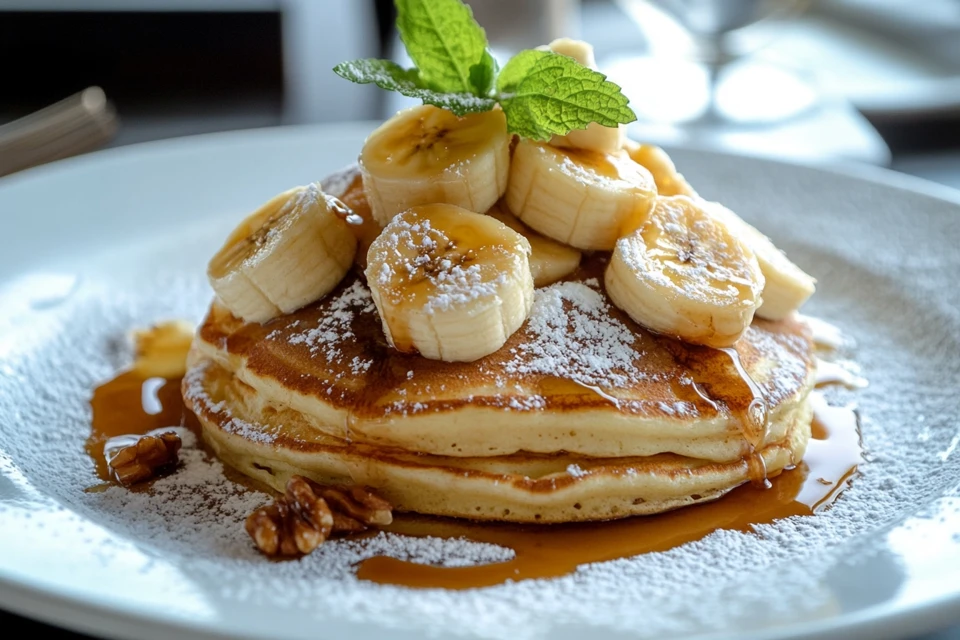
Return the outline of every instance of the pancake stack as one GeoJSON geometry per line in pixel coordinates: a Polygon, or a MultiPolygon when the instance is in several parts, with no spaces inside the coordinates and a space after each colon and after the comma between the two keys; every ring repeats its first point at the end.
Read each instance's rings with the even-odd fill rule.
{"type": "MultiPolygon", "coordinates": [[[[389,344],[363,275],[355,268],[322,300],[263,323],[244,322],[215,300],[196,335],[183,388],[185,400],[201,421],[205,440],[225,463],[280,492],[294,473],[328,484],[360,484],[372,487],[401,511],[484,520],[551,523],[609,519],[659,512],[717,498],[746,481],[760,482],[800,462],[810,435],[811,410],[808,401],[816,368],[810,329],[795,315],[776,322],[757,318],[727,351],[688,343],[644,329],[610,302],[602,282],[610,254],[596,253],[560,282],[536,289],[529,319],[498,351],[472,362],[448,362],[400,352],[389,344]]],[[[362,213],[361,177],[350,169],[326,185],[352,205],[362,213]]]]}
{"type": "MultiPolygon", "coordinates": [[[[208,275],[216,296],[193,342],[182,393],[202,424],[204,438],[225,463],[280,492],[295,474],[327,485],[366,485],[401,511],[482,520],[550,523],[601,520],[656,513],[714,499],[749,480],[758,484],[801,461],[810,435],[815,362],[811,333],[796,312],[814,291],[814,281],[781,253],[768,238],[721,205],[700,198],[661,149],[627,140],[621,127],[591,126],[547,141],[511,136],[500,108],[461,117],[426,104],[400,112],[368,136],[357,164],[321,182],[280,193],[240,223],[210,263],[208,275]]],[[[589,64],[592,54],[587,44],[563,40],[557,50],[589,64]]]]}

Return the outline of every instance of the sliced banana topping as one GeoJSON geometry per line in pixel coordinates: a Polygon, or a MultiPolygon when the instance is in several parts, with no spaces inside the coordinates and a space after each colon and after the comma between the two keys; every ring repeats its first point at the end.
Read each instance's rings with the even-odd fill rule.
{"type": "Polygon", "coordinates": [[[669,155],[660,147],[648,144],[644,144],[625,138],[624,147],[631,159],[647,169],[651,173],[656,184],[658,195],[662,196],[685,195],[693,197],[697,195],[694,189],[677,169],[669,155]]]}
{"type": "Polygon", "coordinates": [[[337,200],[324,194],[316,184],[293,188],[275,197],[241,222],[208,265],[208,278],[220,302],[236,316],[247,322],[262,322],[300,308],[324,296],[338,284],[352,264],[357,244],[355,237],[336,210],[342,206],[337,200]]]}
{"type": "Polygon", "coordinates": [[[511,212],[533,229],[560,242],[585,250],[611,250],[619,237],[636,228],[644,221],[654,204],[657,194],[655,184],[650,172],[629,158],[625,151],[607,154],[579,149],[563,149],[522,139],[516,146],[510,170],[510,179],[505,201],[511,212]]]}
{"type": "Polygon", "coordinates": [[[765,281],[762,293],[762,304],[756,312],[757,316],[771,320],[781,320],[798,310],[812,295],[815,291],[816,280],[797,266],[761,232],[744,221],[732,211],[716,202],[711,202],[706,204],[711,214],[723,221],[735,236],[753,250],[765,281]]]}
{"type": "Polygon", "coordinates": [[[370,248],[367,259],[366,277],[388,341],[399,351],[420,354],[429,359],[451,361],[472,361],[497,351],[528,317],[533,304],[533,280],[529,265],[530,244],[524,237],[490,216],[479,214],[451,205],[436,204],[415,207],[394,217],[370,248]]]}
{"type": "Polygon", "coordinates": [[[460,118],[448,111],[430,105],[423,105],[399,112],[373,132],[366,140],[360,158],[364,189],[375,219],[383,226],[396,214],[418,204],[446,203],[482,212],[493,206],[506,190],[510,161],[510,137],[507,133],[506,120],[501,110],[472,114],[460,118]]]}
{"type": "Polygon", "coordinates": [[[636,231],[618,241],[605,274],[606,290],[612,301],[639,323],[653,330],[693,343],[716,347],[730,346],[739,338],[750,324],[760,303],[764,279],[752,250],[723,222],[713,216],[698,202],[686,196],[661,197],[646,222],[636,231]]]}
{"type": "Polygon", "coordinates": [[[578,268],[581,258],[581,252],[576,249],[557,242],[534,231],[525,225],[517,218],[497,205],[490,209],[487,213],[526,238],[531,245],[530,267],[535,287],[544,287],[559,281],[572,273],[578,268]]]}
{"type": "MultiPolygon", "coordinates": [[[[564,136],[553,136],[550,142],[553,146],[578,148],[596,151],[603,153],[612,153],[621,149],[625,140],[625,126],[607,127],[594,122],[585,129],[572,131],[564,136]]],[[[573,58],[582,65],[594,70],[598,70],[592,45],[584,41],[567,38],[560,38],[553,41],[548,45],[540,48],[573,58]]]]}

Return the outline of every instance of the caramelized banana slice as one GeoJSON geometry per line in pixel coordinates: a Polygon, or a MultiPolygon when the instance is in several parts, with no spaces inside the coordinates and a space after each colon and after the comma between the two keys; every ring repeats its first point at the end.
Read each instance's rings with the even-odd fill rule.
{"type": "Polygon", "coordinates": [[[661,197],[649,218],[638,230],[618,241],[605,274],[606,290],[612,301],[639,323],[655,331],[676,337],[684,341],[718,348],[732,345],[749,326],[760,303],[764,279],[753,251],[724,223],[709,213],[700,203],[685,196],[661,197]]]}
{"type": "Polygon", "coordinates": [[[501,110],[472,114],[461,118],[448,111],[430,105],[422,105],[399,112],[373,132],[365,142],[360,158],[364,188],[375,218],[382,225],[386,225],[393,216],[413,206],[424,204],[447,203],[478,212],[486,211],[497,202],[506,189],[510,159],[510,137],[507,132],[505,116],[501,110]]]}
{"type": "Polygon", "coordinates": [[[472,361],[497,351],[528,317],[533,304],[533,280],[529,265],[530,244],[524,237],[490,216],[474,213],[453,205],[424,205],[408,210],[395,217],[370,247],[366,275],[374,302],[379,312],[387,341],[399,351],[422,354],[426,358],[449,361],[472,361]]]}

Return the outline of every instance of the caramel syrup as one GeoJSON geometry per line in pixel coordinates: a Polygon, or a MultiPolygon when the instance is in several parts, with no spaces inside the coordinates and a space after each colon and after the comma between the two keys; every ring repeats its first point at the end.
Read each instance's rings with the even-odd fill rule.
{"type": "Polygon", "coordinates": [[[857,414],[850,408],[830,407],[819,397],[815,397],[813,432],[803,463],[772,478],[768,490],[749,483],[735,489],[721,499],[653,516],[640,516],[617,521],[568,525],[520,525],[466,523],[447,519],[401,516],[387,530],[407,535],[455,537],[502,546],[514,550],[516,556],[507,562],[465,567],[444,567],[418,564],[384,556],[370,558],[360,564],[357,575],[361,580],[419,588],[469,589],[496,585],[507,581],[558,577],[571,573],[581,565],[667,550],[702,538],[717,530],[752,531],[754,526],[793,516],[808,516],[826,509],[849,484],[862,460],[857,414]]]}
{"type": "Polygon", "coordinates": [[[673,383],[674,394],[696,405],[705,405],[714,410],[720,410],[720,405],[725,406],[739,423],[742,436],[749,449],[747,455],[748,471],[751,482],[761,488],[770,486],[764,461],[757,450],[761,448],[767,436],[769,406],[760,387],[748,373],[741,359],[740,353],[734,347],[716,348],[686,344],[665,336],[657,336],[658,341],[680,363],[688,368],[688,373],[673,383]]]}
{"type": "Polygon", "coordinates": [[[85,444],[86,451],[93,461],[98,477],[106,482],[112,482],[112,477],[106,461],[105,450],[155,430],[181,426],[193,427],[195,423],[186,419],[184,408],[179,379],[145,378],[133,371],[127,371],[96,388],[91,400],[92,416],[91,433],[85,444]]]}
{"type": "Polygon", "coordinates": [[[351,231],[358,240],[357,249],[354,261],[361,271],[366,268],[367,255],[370,245],[380,233],[382,229],[373,216],[371,208],[364,194],[361,174],[358,172],[345,192],[338,198],[346,207],[346,211],[340,210],[334,211],[346,221],[351,231]]]}

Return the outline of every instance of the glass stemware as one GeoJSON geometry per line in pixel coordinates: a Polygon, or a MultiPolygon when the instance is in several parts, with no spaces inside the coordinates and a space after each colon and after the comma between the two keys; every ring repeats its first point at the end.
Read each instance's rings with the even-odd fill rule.
{"type": "Polygon", "coordinates": [[[784,20],[805,10],[812,0],[618,0],[618,4],[638,24],[648,41],[650,55],[614,58],[603,67],[633,100],[632,105],[643,121],[691,124],[775,124],[804,113],[817,103],[817,91],[795,71],[750,57],[737,46],[735,35],[739,31],[761,21],[777,19],[784,20]]]}

